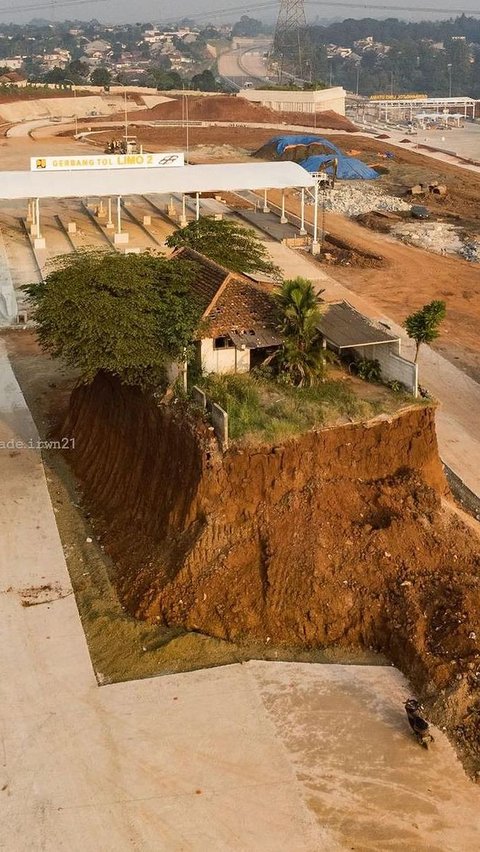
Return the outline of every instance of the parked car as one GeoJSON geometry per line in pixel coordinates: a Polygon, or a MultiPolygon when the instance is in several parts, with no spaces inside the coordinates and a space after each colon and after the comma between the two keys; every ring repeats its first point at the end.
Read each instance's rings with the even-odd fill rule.
{"type": "Polygon", "coordinates": [[[428,210],[425,206],[419,205],[413,205],[411,209],[411,216],[416,219],[426,220],[430,218],[430,214],[428,210]]]}

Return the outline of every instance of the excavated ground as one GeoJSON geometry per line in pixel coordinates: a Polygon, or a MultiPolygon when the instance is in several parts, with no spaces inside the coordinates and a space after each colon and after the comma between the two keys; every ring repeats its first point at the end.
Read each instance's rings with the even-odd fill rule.
{"type": "Polygon", "coordinates": [[[411,679],[439,724],[443,724],[468,753],[469,767],[480,769],[480,541],[477,530],[450,503],[437,451],[433,408],[415,407],[393,418],[317,431],[276,447],[234,448],[222,457],[216,452],[207,429],[201,435],[181,409],[162,406],[100,376],[92,386],[76,389],[61,433],[75,436],[76,449],[68,455],[97,521],[103,545],[113,560],[116,584],[122,601],[131,614],[227,639],[285,643],[301,648],[335,645],[373,647],[387,654],[411,679]]]}
{"type": "MultiPolygon", "coordinates": [[[[190,121],[221,121],[281,124],[281,123],[304,126],[315,125],[316,127],[341,131],[356,132],[357,128],[351,120],[333,111],[324,111],[315,115],[302,112],[286,112],[276,111],[238,96],[225,95],[203,96],[199,95],[188,98],[188,116],[190,121]]],[[[135,112],[134,119],[151,121],[174,120],[184,120],[185,115],[183,99],[178,97],[166,102],[159,104],[152,108],[135,112]]],[[[123,118],[119,115],[114,117],[123,118]]]]}

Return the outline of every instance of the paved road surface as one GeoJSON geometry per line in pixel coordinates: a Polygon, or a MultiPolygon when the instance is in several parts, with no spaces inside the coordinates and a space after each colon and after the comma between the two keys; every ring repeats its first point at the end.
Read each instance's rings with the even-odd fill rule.
{"type": "MultiPolygon", "coordinates": [[[[361,849],[426,852],[480,848],[479,791],[466,777],[447,740],[438,731],[434,748],[427,756],[410,737],[401,705],[408,691],[402,676],[391,667],[349,667],[261,662],[101,687],[97,686],[71,587],[39,454],[34,449],[0,449],[0,561],[0,848],[9,852],[122,852],[126,850],[165,852],[254,852],[310,852],[361,849]]],[[[36,440],[36,431],[2,346],[0,352],[0,442],[36,440]]]]}

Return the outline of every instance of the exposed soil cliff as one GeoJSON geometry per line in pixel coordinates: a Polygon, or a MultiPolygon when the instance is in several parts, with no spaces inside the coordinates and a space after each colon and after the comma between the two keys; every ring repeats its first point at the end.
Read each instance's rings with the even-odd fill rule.
{"type": "Polygon", "coordinates": [[[277,447],[233,448],[222,458],[213,448],[207,431],[199,436],[184,413],[146,400],[140,393],[101,377],[92,386],[76,389],[62,434],[75,436],[74,466],[102,533],[103,544],[114,560],[118,592],[129,611],[141,618],[155,618],[224,638],[248,637],[300,646],[339,644],[373,646],[387,653],[438,708],[449,706],[450,726],[474,741],[480,725],[480,541],[475,531],[464,523],[447,499],[447,489],[437,451],[433,408],[412,408],[392,418],[313,432],[277,447]]]}

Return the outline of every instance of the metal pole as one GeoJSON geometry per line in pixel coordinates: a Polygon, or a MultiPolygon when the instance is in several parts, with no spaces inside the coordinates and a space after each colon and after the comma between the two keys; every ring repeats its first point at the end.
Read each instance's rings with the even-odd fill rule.
{"type": "Polygon", "coordinates": [[[41,238],[40,225],[40,207],[39,198],[37,198],[35,203],[36,207],[36,234],[37,238],[41,238]]]}
{"type": "Polygon", "coordinates": [[[188,100],[188,96],[185,96],[185,105],[186,127],[186,159],[187,165],[189,162],[189,113],[188,100]]]}
{"type": "Polygon", "coordinates": [[[199,194],[197,191],[196,196],[196,221],[198,221],[200,217],[200,205],[199,194]]]}
{"type": "Polygon", "coordinates": [[[264,191],[264,198],[263,213],[269,213],[270,211],[268,205],[268,191],[266,188],[264,191]]]}
{"type": "Polygon", "coordinates": [[[306,235],[305,222],[305,190],[303,187],[301,190],[301,222],[300,235],[306,235]]]}
{"type": "Polygon", "coordinates": [[[282,190],[281,205],[281,214],[280,223],[282,224],[286,224],[288,220],[287,219],[285,215],[285,192],[286,191],[282,190]]]}
{"type": "Polygon", "coordinates": [[[117,198],[117,233],[121,235],[121,198],[119,195],[117,198]]]}
{"type": "Polygon", "coordinates": [[[183,227],[187,224],[186,213],[186,198],[185,194],[182,194],[182,219],[181,223],[183,227]]]}
{"type": "Polygon", "coordinates": [[[112,200],[110,196],[108,199],[108,218],[107,227],[111,227],[113,226],[112,217],[112,200]]]}
{"type": "Polygon", "coordinates": [[[315,179],[314,202],[314,224],[313,243],[315,247],[318,242],[318,209],[319,191],[318,178],[315,179]]]}

